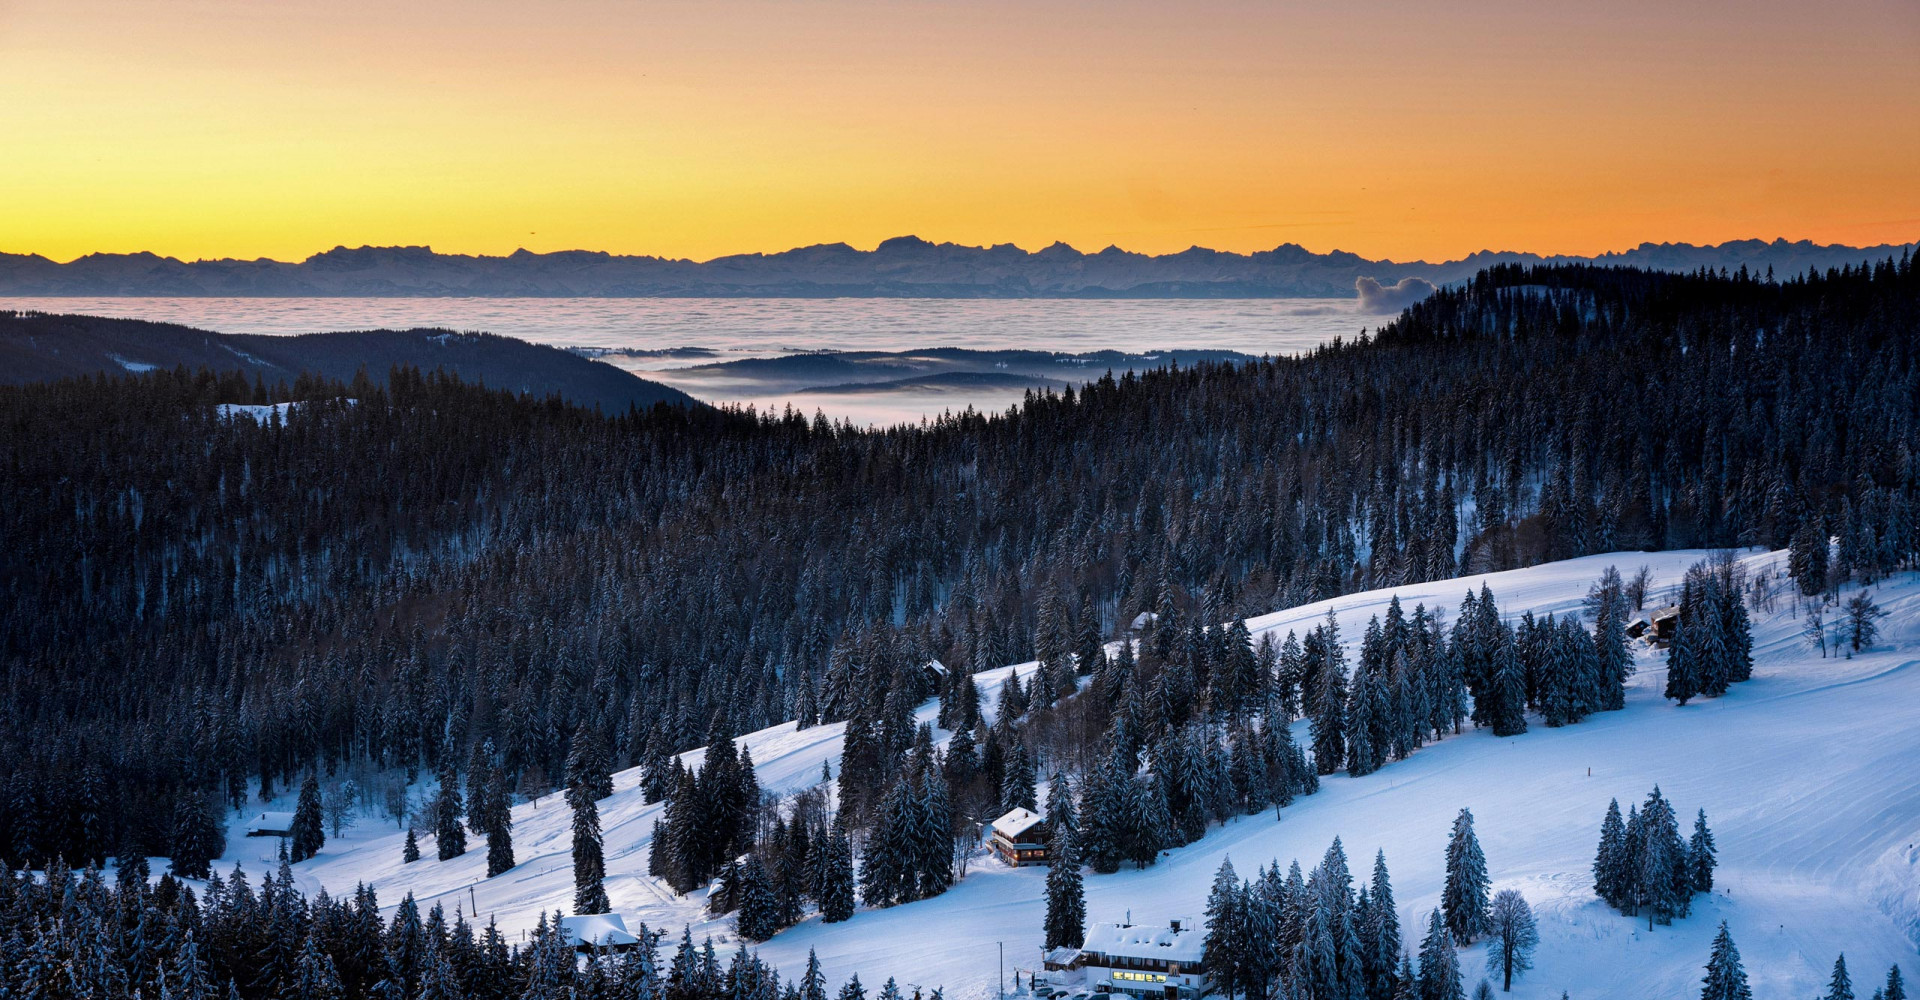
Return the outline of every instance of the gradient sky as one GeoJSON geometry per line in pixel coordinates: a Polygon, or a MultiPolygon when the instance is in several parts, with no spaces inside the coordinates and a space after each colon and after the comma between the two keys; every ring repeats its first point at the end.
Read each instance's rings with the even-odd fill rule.
{"type": "Polygon", "coordinates": [[[0,0],[0,249],[67,259],[93,250],[293,259],[339,244],[428,244],[448,253],[584,248],[698,258],[840,240],[864,247],[907,232],[938,240],[1169,251],[1195,244],[1242,251],[1289,242],[1374,256],[1448,258],[1485,247],[1585,254],[1652,241],[1781,236],[1860,244],[1920,238],[1920,3],[1915,0],[1375,3],[1322,0],[1156,3],[550,0],[546,2],[339,0],[0,0]]]}

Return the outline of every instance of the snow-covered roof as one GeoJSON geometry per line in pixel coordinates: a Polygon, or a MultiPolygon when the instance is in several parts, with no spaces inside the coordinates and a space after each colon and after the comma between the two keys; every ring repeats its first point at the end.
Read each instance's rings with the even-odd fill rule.
{"type": "Polygon", "coordinates": [[[1021,807],[1017,807],[992,822],[991,826],[993,831],[1010,840],[1016,840],[1023,834],[1042,822],[1042,817],[1031,811],[1021,807]]]}
{"type": "Polygon", "coordinates": [[[927,668],[934,673],[943,677],[949,675],[949,668],[936,658],[928,660],[927,668]]]}
{"type": "Polygon", "coordinates": [[[600,947],[612,947],[633,945],[639,942],[638,937],[627,930],[622,915],[615,913],[567,916],[561,918],[561,928],[569,946],[577,948],[585,946],[600,947]]]}
{"type": "Polygon", "coordinates": [[[1043,956],[1043,963],[1052,966],[1069,966],[1082,955],[1082,949],[1065,946],[1060,946],[1045,952],[1043,956]]]}
{"type": "Polygon", "coordinates": [[[295,814],[291,812],[263,812],[247,823],[246,832],[251,833],[291,831],[295,814]]]}
{"type": "Polygon", "coordinates": [[[1158,615],[1150,611],[1142,611],[1131,621],[1131,628],[1137,631],[1146,628],[1148,624],[1158,620],[1158,615]]]}
{"type": "Polygon", "coordinates": [[[1158,960],[1188,964],[1199,964],[1205,956],[1204,930],[1191,919],[1176,918],[1169,921],[1152,924],[1095,923],[1088,928],[1083,948],[1084,952],[1103,956],[1158,960]],[[1172,928],[1175,922],[1181,928],[1177,931],[1172,928]]]}

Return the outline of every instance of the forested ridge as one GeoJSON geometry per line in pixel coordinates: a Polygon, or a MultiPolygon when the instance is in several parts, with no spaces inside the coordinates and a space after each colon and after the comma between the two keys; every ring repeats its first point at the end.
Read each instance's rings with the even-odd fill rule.
{"type": "Polygon", "coordinates": [[[1676,275],[1583,267],[1497,268],[1415,306],[1375,335],[1294,358],[1133,374],[986,414],[872,432],[802,416],[663,407],[613,417],[396,370],[385,387],[307,380],[268,389],[234,376],[180,371],[0,388],[0,617],[6,685],[0,741],[0,850],[13,865],[88,864],[110,854],[204,854],[215,810],[319,768],[456,769],[490,740],[500,769],[523,791],[560,783],[578,736],[631,763],[787,720],[866,719],[937,692],[928,658],[971,670],[1032,658],[1054,636],[1086,649],[1144,612],[1210,624],[1352,591],[1616,549],[1791,544],[1803,589],[1910,564],[1920,543],[1914,523],[1920,277],[1908,259],[1778,282],[1755,275],[1676,275]],[[302,399],[282,423],[219,416],[215,403],[302,399]]]}
{"type": "Polygon", "coordinates": [[[364,370],[378,383],[392,368],[440,369],[469,382],[538,397],[555,395],[574,403],[616,413],[661,402],[692,406],[700,404],[682,392],[566,350],[499,335],[428,328],[329,332],[293,335],[229,334],[156,321],[0,309],[0,384],[23,384],[104,373],[209,367],[222,373],[237,371],[258,382],[282,381],[297,374],[351,381],[364,370]]]}

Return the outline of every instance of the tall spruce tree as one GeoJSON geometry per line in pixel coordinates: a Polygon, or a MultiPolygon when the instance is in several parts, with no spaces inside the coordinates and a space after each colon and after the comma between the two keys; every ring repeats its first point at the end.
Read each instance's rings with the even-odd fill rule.
{"type": "Polygon", "coordinates": [[[1124,857],[1130,792],[1128,779],[1121,774],[1121,765],[1116,758],[1110,757],[1088,776],[1082,786],[1079,845],[1089,867],[1096,873],[1109,874],[1118,870],[1124,857]]]}
{"type": "Polygon", "coordinates": [[[880,807],[866,840],[860,868],[862,898],[869,906],[880,907],[911,900],[917,887],[913,842],[915,795],[910,783],[903,777],[896,780],[880,807]]]}
{"type": "MultiPolygon", "coordinates": [[[[171,834],[170,872],[177,876],[203,880],[211,874],[212,861],[224,852],[225,842],[224,828],[216,811],[214,795],[203,791],[192,791],[179,798],[175,805],[171,834]]],[[[20,850],[16,844],[16,854],[29,855],[31,850],[20,850]]]]}
{"type": "Polygon", "coordinates": [[[438,774],[439,786],[434,809],[437,858],[442,861],[461,856],[466,851],[466,833],[461,821],[464,808],[459,786],[459,777],[454,765],[454,755],[449,748],[442,751],[438,774]]]}
{"type": "Polygon", "coordinates": [[[1704,809],[1699,809],[1687,849],[1688,873],[1692,891],[1698,893],[1712,892],[1713,884],[1713,873],[1717,864],[1717,853],[1712,833],[1708,827],[1704,809]]]}
{"type": "Polygon", "coordinates": [[[826,1000],[825,979],[815,950],[810,947],[806,968],[797,986],[797,996],[794,1000],[826,1000]]]}
{"type": "Polygon", "coordinates": [[[850,838],[847,832],[836,825],[835,829],[829,832],[821,848],[821,869],[818,899],[823,923],[841,922],[851,918],[855,909],[855,872],[850,838]]]}
{"type": "Polygon", "coordinates": [[[1469,809],[1463,808],[1456,818],[1447,850],[1442,905],[1447,928],[1456,942],[1463,946],[1470,944],[1487,932],[1489,925],[1489,882],[1486,861],[1473,827],[1473,818],[1469,809]]]}
{"type": "Polygon", "coordinates": [[[332,958],[319,947],[320,935],[311,932],[306,935],[288,991],[293,1000],[343,1000],[345,991],[332,958]]]}
{"type": "Polygon", "coordinates": [[[1036,788],[1037,784],[1036,769],[1032,756],[1022,740],[1016,740],[1008,750],[1005,774],[1000,789],[1000,810],[1004,812],[1017,808],[1023,808],[1032,811],[1037,809],[1036,788]]]}
{"type": "Polygon", "coordinates": [[[503,768],[496,766],[491,769],[485,786],[487,802],[485,835],[487,839],[487,877],[491,878],[506,872],[516,866],[511,834],[512,820],[503,768]]]}
{"type": "Polygon", "coordinates": [[[572,854],[575,887],[574,910],[575,914],[597,914],[609,912],[611,908],[604,886],[605,870],[602,834],[596,801],[591,795],[591,785],[568,790],[567,800],[572,809],[572,854]]]}
{"type": "Polygon", "coordinates": [[[914,813],[913,862],[916,879],[916,898],[929,898],[945,892],[954,883],[953,811],[950,792],[943,773],[930,759],[922,768],[919,780],[919,795],[914,813]]]}
{"type": "Polygon", "coordinates": [[[1347,712],[1347,745],[1346,768],[1350,776],[1364,776],[1378,769],[1390,747],[1376,743],[1377,734],[1386,730],[1385,699],[1377,674],[1363,666],[1356,674],[1350,691],[1347,712]]]}
{"type": "Polygon", "coordinates": [[[1315,770],[1319,775],[1331,775],[1341,767],[1346,758],[1348,685],[1344,651],[1339,638],[1338,622],[1330,609],[1326,622],[1312,631],[1308,636],[1309,657],[1318,662],[1311,662],[1306,666],[1314,680],[1309,702],[1311,743],[1315,770]]]}
{"type": "Polygon", "coordinates": [[[565,773],[566,784],[570,788],[582,788],[596,800],[604,799],[613,793],[612,768],[610,755],[598,734],[598,727],[584,726],[575,732],[570,744],[565,773]]]}
{"type": "Polygon", "coordinates": [[[1492,641],[1490,672],[1484,695],[1488,703],[1485,712],[1487,723],[1495,736],[1506,737],[1527,732],[1525,666],[1519,654],[1518,644],[1505,627],[1496,620],[1490,626],[1495,637],[1492,641]]]}
{"type": "Polygon", "coordinates": [[[1631,854],[1617,800],[1613,799],[1603,820],[1599,843],[1592,869],[1596,895],[1617,908],[1625,908],[1632,894],[1631,854]]]}
{"type": "Polygon", "coordinates": [[[1368,931],[1363,940],[1367,943],[1366,965],[1369,997],[1381,1000],[1392,996],[1394,965],[1402,953],[1402,940],[1395,899],[1383,850],[1378,850],[1368,888],[1370,905],[1368,931]]]}
{"type": "Polygon", "coordinates": [[[1685,845],[1681,838],[1672,808],[1656,786],[1639,809],[1638,837],[1631,837],[1636,861],[1634,903],[1645,909],[1650,931],[1656,922],[1668,923],[1677,916],[1684,916],[1693,890],[1685,845]]]}
{"type": "Polygon", "coordinates": [[[1062,947],[1079,948],[1083,945],[1086,913],[1084,891],[1077,846],[1072,828],[1058,828],[1052,836],[1050,865],[1046,886],[1046,912],[1044,928],[1044,946],[1049,950],[1062,947]]]}
{"type": "Polygon", "coordinates": [[[1713,942],[1703,981],[1701,1000],[1752,1000],[1752,995],[1738,950],[1730,934],[1727,923],[1722,921],[1713,942]]]}
{"type": "Polygon", "coordinates": [[[1610,565],[1589,594],[1588,608],[1594,624],[1593,641],[1598,663],[1599,700],[1595,710],[1612,711],[1624,708],[1624,684],[1632,673],[1632,655],[1627,645],[1626,628],[1629,611],[1624,585],[1618,569],[1610,565]]]}
{"type": "Polygon", "coordinates": [[[1663,696],[1684,705],[1704,690],[1699,648],[1701,644],[1697,635],[1705,627],[1700,623],[1690,623],[1683,620],[1676,623],[1675,630],[1668,652],[1668,673],[1663,696]]]}
{"type": "Polygon", "coordinates": [[[1836,960],[1831,976],[1827,993],[1820,1000],[1856,1000],[1843,953],[1836,960]]]}
{"type": "Polygon", "coordinates": [[[1066,830],[1071,831],[1078,829],[1078,818],[1072,785],[1064,774],[1055,772],[1048,785],[1046,819],[1049,828],[1054,831],[1066,830]]]}
{"type": "Polygon", "coordinates": [[[299,794],[288,845],[289,861],[298,863],[312,857],[324,843],[325,836],[320,792],[317,777],[310,771],[303,780],[299,794]]]}
{"type": "Polygon", "coordinates": [[[778,900],[769,874],[757,855],[750,855],[741,867],[738,892],[739,910],[736,926],[741,936],[748,941],[764,941],[772,937],[781,925],[778,900]]]}
{"type": "Polygon", "coordinates": [[[1205,961],[1213,986],[1230,1000],[1239,994],[1242,986],[1246,949],[1254,943],[1246,940],[1240,913],[1239,880],[1230,859],[1224,859],[1215,875],[1207,902],[1205,929],[1205,961]]]}
{"type": "Polygon", "coordinates": [[[1440,910],[1430,911],[1427,931],[1422,940],[1419,953],[1419,979],[1421,1000],[1464,1000],[1464,985],[1452,937],[1446,927],[1440,910]]]}

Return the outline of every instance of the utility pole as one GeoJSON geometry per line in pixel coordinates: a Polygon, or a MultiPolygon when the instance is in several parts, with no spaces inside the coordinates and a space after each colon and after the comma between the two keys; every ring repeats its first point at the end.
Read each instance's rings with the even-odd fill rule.
{"type": "Polygon", "coordinates": [[[997,942],[999,950],[999,987],[998,996],[1004,1000],[1005,995],[1004,980],[1004,942],[997,942]]]}

